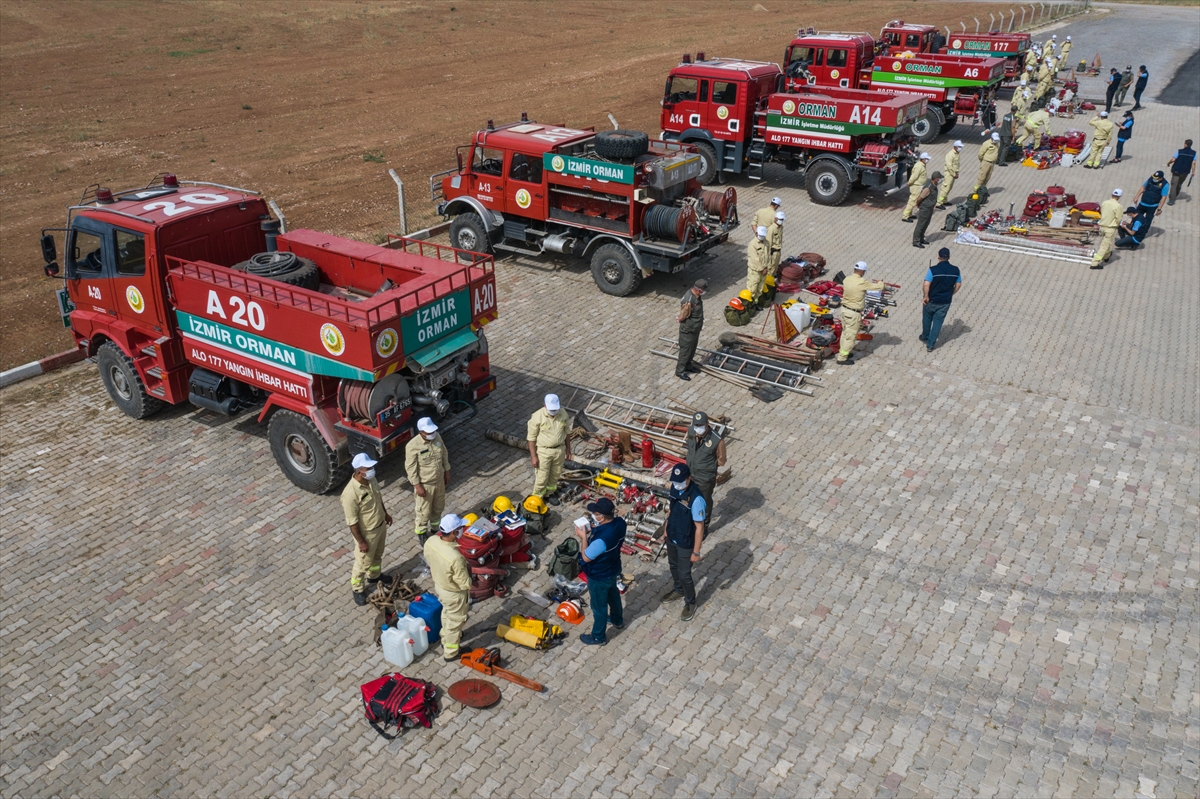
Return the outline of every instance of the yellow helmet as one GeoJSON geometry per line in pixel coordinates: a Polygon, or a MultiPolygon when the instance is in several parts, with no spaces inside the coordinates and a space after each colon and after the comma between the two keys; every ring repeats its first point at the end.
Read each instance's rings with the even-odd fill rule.
{"type": "Polygon", "coordinates": [[[508,497],[501,495],[494,500],[492,507],[493,513],[498,514],[508,510],[512,510],[514,506],[508,497]]]}
{"type": "Polygon", "coordinates": [[[769,287],[774,287],[776,284],[774,277],[770,275],[766,275],[764,278],[764,286],[769,287]]]}
{"type": "Polygon", "coordinates": [[[749,290],[743,290],[739,292],[738,297],[744,301],[751,302],[755,299],[749,290]]]}
{"type": "Polygon", "coordinates": [[[536,495],[531,495],[524,500],[523,507],[526,511],[538,514],[544,514],[548,512],[548,507],[543,497],[536,495]]]}
{"type": "Polygon", "coordinates": [[[469,526],[479,519],[478,515],[474,513],[468,513],[462,517],[465,526],[469,526]]]}

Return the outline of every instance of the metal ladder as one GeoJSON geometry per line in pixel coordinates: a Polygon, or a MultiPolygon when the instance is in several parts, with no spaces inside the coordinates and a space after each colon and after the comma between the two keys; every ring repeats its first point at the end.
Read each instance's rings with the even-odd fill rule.
{"type": "MultiPolygon", "coordinates": [[[[803,372],[732,354],[697,348],[696,352],[706,356],[701,365],[761,384],[768,385],[813,397],[813,390],[801,387],[808,382],[822,383],[822,379],[803,372]]],[[[662,337],[658,339],[670,345],[667,352],[651,350],[652,354],[672,359],[678,358],[678,344],[676,340],[662,337]]]]}
{"type": "MultiPolygon", "coordinates": [[[[667,409],[564,381],[562,385],[569,391],[564,391],[561,398],[561,404],[569,413],[582,414],[599,425],[651,435],[657,438],[669,440],[683,450],[687,449],[687,431],[692,425],[692,414],[667,409]]],[[[731,427],[710,420],[710,427],[724,438],[731,427]]]]}
{"type": "Polygon", "coordinates": [[[752,180],[759,180],[763,179],[766,146],[765,139],[766,117],[766,111],[754,111],[754,126],[750,148],[748,152],[748,160],[747,177],[752,180]]]}

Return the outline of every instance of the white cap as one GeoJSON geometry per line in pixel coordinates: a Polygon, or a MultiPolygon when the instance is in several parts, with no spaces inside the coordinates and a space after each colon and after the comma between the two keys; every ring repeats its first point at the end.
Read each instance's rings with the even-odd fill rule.
{"type": "Polygon", "coordinates": [[[1101,111],[1100,110],[1099,115],[1101,118],[1105,118],[1109,115],[1107,111],[1101,111]]]}
{"type": "Polygon", "coordinates": [[[355,470],[363,468],[369,468],[375,466],[378,462],[365,453],[357,453],[352,460],[352,466],[355,470]]]}
{"type": "Polygon", "coordinates": [[[859,271],[865,273],[868,267],[866,261],[858,261],[854,266],[854,271],[859,271]]]}
{"type": "Polygon", "coordinates": [[[1057,36],[1056,34],[1052,34],[1052,40],[1057,40],[1057,36]]]}
{"type": "Polygon", "coordinates": [[[1071,41],[1071,36],[1069,35],[1066,36],[1066,41],[1071,41]]]}
{"type": "Polygon", "coordinates": [[[1001,135],[997,132],[993,132],[991,135],[992,140],[997,142],[1001,140],[1001,135]]]}
{"type": "Polygon", "coordinates": [[[931,159],[931,155],[927,152],[922,152],[919,157],[921,161],[926,161],[931,159]]]}
{"type": "Polygon", "coordinates": [[[554,411],[559,410],[561,406],[560,399],[557,394],[551,393],[544,396],[544,405],[547,410],[554,411]]]}
{"type": "Polygon", "coordinates": [[[781,206],[782,202],[781,198],[777,197],[773,197],[770,204],[774,205],[781,206]]]}
{"type": "Polygon", "coordinates": [[[775,219],[779,221],[785,221],[786,217],[784,211],[778,211],[775,215],[775,219]]]}
{"type": "Polygon", "coordinates": [[[1027,71],[1032,72],[1033,70],[1033,66],[1031,65],[1029,65],[1026,67],[1027,71]]]}
{"type": "Polygon", "coordinates": [[[767,234],[767,228],[764,226],[758,226],[756,229],[756,236],[759,238],[765,238],[767,234]]]}
{"type": "Polygon", "coordinates": [[[437,432],[438,427],[430,417],[421,417],[417,423],[417,427],[420,432],[429,434],[437,432]]]}
{"type": "Polygon", "coordinates": [[[441,519],[439,525],[439,531],[446,533],[454,532],[464,526],[464,520],[455,514],[446,514],[441,519]]]}
{"type": "Polygon", "coordinates": [[[961,140],[956,140],[953,144],[952,146],[955,148],[961,148],[965,146],[961,140]]]}
{"type": "Polygon", "coordinates": [[[1112,196],[1117,197],[1119,197],[1123,195],[1123,190],[1119,188],[1115,188],[1112,193],[1112,196]]]}

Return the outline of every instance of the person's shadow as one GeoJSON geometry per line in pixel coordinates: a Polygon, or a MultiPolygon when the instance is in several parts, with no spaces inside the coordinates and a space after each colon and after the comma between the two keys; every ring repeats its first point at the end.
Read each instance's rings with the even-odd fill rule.
{"type": "Polygon", "coordinates": [[[732,519],[742,515],[747,511],[762,507],[765,501],[761,489],[754,487],[737,487],[729,490],[721,497],[715,500],[716,511],[710,521],[709,527],[719,532],[719,528],[732,519]]]}
{"type": "Polygon", "coordinates": [[[702,604],[708,601],[716,591],[724,591],[734,586],[748,569],[754,560],[747,538],[740,538],[717,543],[693,569],[694,578],[698,576],[697,603],[702,604]],[[695,568],[700,567],[699,573],[695,568]]]}
{"type": "Polygon", "coordinates": [[[973,329],[961,319],[956,318],[953,322],[944,325],[938,337],[937,344],[940,346],[970,332],[973,329]]]}

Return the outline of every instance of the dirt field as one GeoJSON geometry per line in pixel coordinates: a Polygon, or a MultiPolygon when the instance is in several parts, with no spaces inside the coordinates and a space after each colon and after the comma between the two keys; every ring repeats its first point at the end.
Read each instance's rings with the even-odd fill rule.
{"type": "Polygon", "coordinates": [[[143,184],[158,172],[254,188],[279,201],[291,224],[371,240],[398,229],[395,188],[386,171],[393,167],[407,184],[410,227],[428,220],[434,212],[426,194],[429,175],[453,164],[453,147],[490,118],[507,121],[526,109],[533,119],[573,125],[604,125],[609,111],[624,125],[658,133],[658,104],[665,75],[685,51],[777,61],[799,23],[824,29],[878,31],[882,23],[897,16],[952,27],[996,5],[900,2],[889,0],[782,2],[540,2],[529,0],[385,3],[339,2],[6,2],[0,8],[0,103],[3,134],[0,161],[0,369],[68,348],[72,342],[57,317],[53,293],[62,283],[41,277],[37,235],[42,227],[63,225],[65,209],[93,182],[119,189],[143,184]]]}

